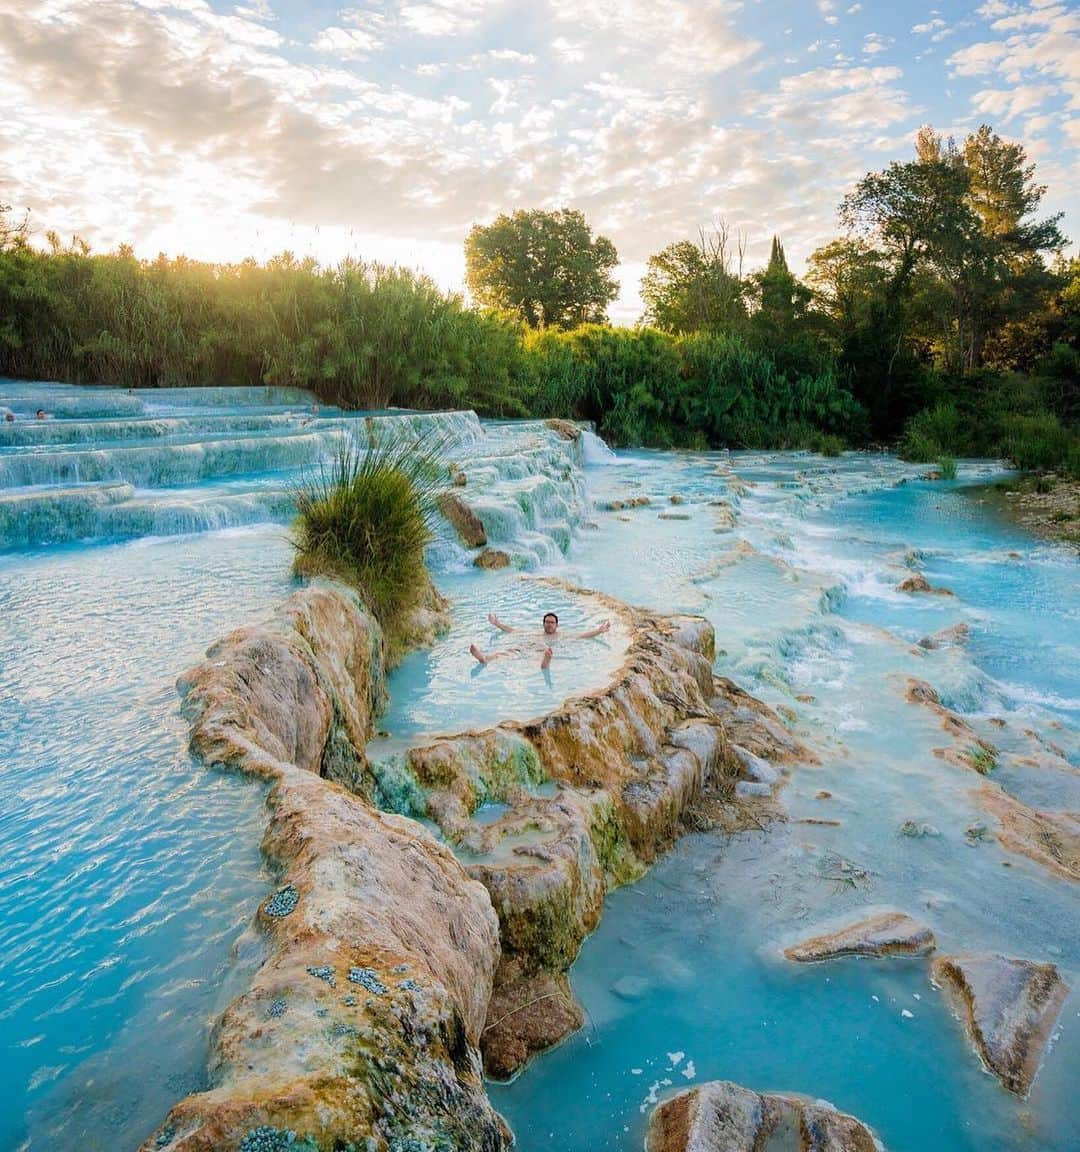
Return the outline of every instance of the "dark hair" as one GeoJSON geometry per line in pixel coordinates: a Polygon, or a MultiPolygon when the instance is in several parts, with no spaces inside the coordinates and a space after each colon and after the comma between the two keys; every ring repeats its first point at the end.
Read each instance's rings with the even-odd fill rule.
{"type": "Polygon", "coordinates": [[[548,617],[551,617],[555,619],[557,626],[560,618],[553,612],[548,612],[543,615],[542,622],[545,622],[548,617]]]}

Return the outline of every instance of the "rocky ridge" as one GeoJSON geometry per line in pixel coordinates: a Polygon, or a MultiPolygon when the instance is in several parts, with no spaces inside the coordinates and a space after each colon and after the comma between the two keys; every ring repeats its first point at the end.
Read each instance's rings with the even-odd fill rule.
{"type": "Polygon", "coordinates": [[[383,1152],[415,1145],[501,1150],[513,1139],[484,1094],[482,1049],[490,1071],[510,1070],[581,1023],[566,983],[566,971],[600,914],[606,889],[638,875],[682,830],[682,818],[707,786],[745,772],[734,742],[750,756],[797,760],[803,752],[772,712],[712,673],[713,634],[703,619],[651,615],[605,601],[633,626],[624,665],[607,689],[573,699],[547,717],[454,738],[409,754],[409,767],[426,792],[429,811],[458,855],[415,821],[375,809],[379,783],[364,753],[374,717],[385,701],[386,645],[377,625],[352,591],[321,581],[296,593],[265,622],[239,629],[208,650],[207,660],[179,680],[194,754],[272,782],[264,850],[281,872],[281,886],[259,909],[269,953],[247,992],[227,1009],[214,1031],[210,1089],[182,1099],[143,1149],[368,1148],[383,1152]],[[493,825],[470,819],[480,802],[501,799],[508,809],[493,825]]]}

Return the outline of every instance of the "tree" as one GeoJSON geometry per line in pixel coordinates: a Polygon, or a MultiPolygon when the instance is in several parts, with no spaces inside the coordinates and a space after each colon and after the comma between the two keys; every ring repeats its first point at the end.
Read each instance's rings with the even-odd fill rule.
{"type": "Polygon", "coordinates": [[[29,231],[29,217],[26,213],[21,220],[15,221],[10,218],[11,206],[0,201],[0,251],[24,243],[29,231]]]}
{"type": "Polygon", "coordinates": [[[482,306],[515,312],[532,327],[567,327],[606,320],[606,310],[619,291],[611,272],[619,260],[613,242],[602,236],[594,238],[582,212],[566,209],[552,212],[519,210],[511,216],[501,215],[490,225],[474,225],[465,242],[466,282],[473,299],[482,306]]]}
{"type": "Polygon", "coordinates": [[[726,223],[719,222],[710,233],[700,229],[698,242],[682,241],[674,243],[648,259],[646,273],[641,282],[641,293],[645,306],[644,321],[669,332],[683,333],[697,331],[729,331],[744,328],[747,317],[745,296],[746,286],[742,278],[743,238],[737,237],[738,266],[733,271],[730,233],[726,223]]]}

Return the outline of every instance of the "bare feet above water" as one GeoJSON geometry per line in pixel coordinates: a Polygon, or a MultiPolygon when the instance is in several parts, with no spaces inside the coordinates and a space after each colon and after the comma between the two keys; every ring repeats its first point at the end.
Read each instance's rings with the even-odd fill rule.
{"type": "Polygon", "coordinates": [[[553,650],[551,647],[547,647],[544,652],[540,667],[545,670],[549,667],[553,654],[553,650]]]}
{"type": "Polygon", "coordinates": [[[488,659],[476,644],[472,644],[469,650],[471,655],[481,664],[486,664],[488,659]]]}

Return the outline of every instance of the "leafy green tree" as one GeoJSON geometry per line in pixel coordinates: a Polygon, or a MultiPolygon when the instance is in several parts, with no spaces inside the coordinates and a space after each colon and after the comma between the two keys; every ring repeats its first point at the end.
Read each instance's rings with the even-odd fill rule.
{"type": "Polygon", "coordinates": [[[641,282],[641,294],[645,305],[643,322],[669,332],[722,331],[741,330],[747,321],[746,286],[742,276],[743,243],[740,236],[737,246],[738,266],[733,269],[730,232],[722,221],[709,232],[700,230],[698,242],[680,241],[672,244],[648,259],[646,273],[641,282]]]}
{"type": "Polygon", "coordinates": [[[12,247],[25,241],[28,233],[29,222],[28,215],[24,215],[22,219],[17,221],[11,218],[11,206],[0,201],[0,250],[12,247]]]}
{"type": "Polygon", "coordinates": [[[611,272],[619,261],[613,242],[601,235],[594,238],[582,212],[566,209],[556,211],[520,210],[510,215],[500,215],[491,225],[473,225],[465,242],[466,282],[473,299],[481,306],[513,312],[532,327],[564,327],[605,321],[607,308],[619,291],[611,272]]]}

